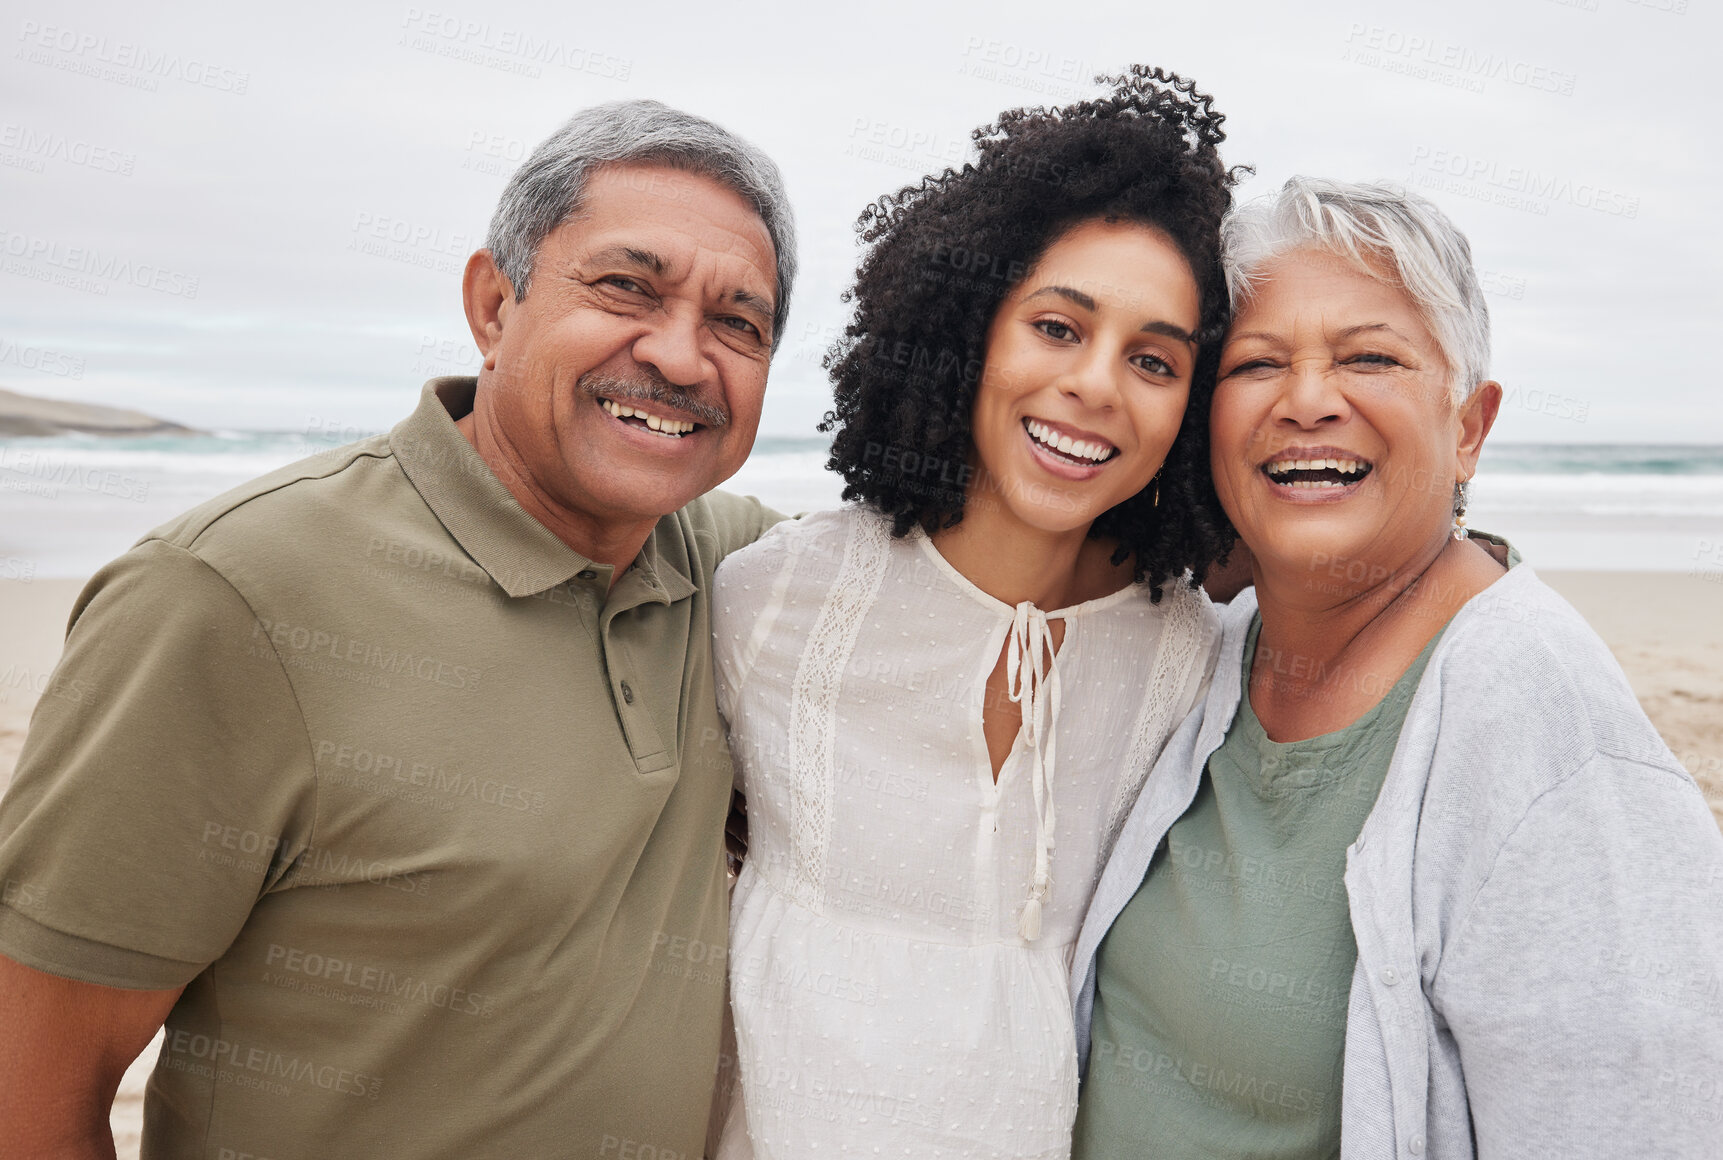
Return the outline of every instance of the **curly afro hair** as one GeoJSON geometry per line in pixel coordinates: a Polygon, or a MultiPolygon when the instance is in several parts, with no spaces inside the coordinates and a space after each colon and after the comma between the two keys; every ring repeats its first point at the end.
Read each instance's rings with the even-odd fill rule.
{"type": "Polygon", "coordinates": [[[834,381],[835,404],[819,428],[835,433],[828,467],[845,478],[844,499],[864,501],[892,518],[896,537],[919,525],[929,533],[961,522],[972,474],[971,418],[989,327],[1000,304],[1058,238],[1081,222],[1098,219],[1150,225],[1170,237],[1193,271],[1200,299],[1199,351],[1183,423],[1154,485],[1096,518],[1089,535],[1118,542],[1114,563],[1132,559],[1136,578],[1160,587],[1189,569],[1193,587],[1236,540],[1215,494],[1209,470],[1207,417],[1229,305],[1220,256],[1219,228],[1242,168],[1228,171],[1217,156],[1224,118],[1192,81],[1139,64],[1122,76],[1096,78],[1113,89],[1109,95],[1055,109],[1014,110],[972,133],[980,158],[879,199],[862,213],[856,228],[869,247],[845,300],[854,303],[854,318],[823,360],[834,381]]]}

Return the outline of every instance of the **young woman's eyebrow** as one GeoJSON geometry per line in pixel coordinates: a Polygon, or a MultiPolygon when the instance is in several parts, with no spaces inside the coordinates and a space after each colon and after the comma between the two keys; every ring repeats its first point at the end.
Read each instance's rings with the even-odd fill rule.
{"type": "Polygon", "coordinates": [[[1023,301],[1029,301],[1044,295],[1053,295],[1067,299],[1083,309],[1093,312],[1096,308],[1095,299],[1082,291],[1058,285],[1050,285],[1037,290],[1026,297],[1023,301]]]}
{"type": "MultiPolygon", "coordinates": [[[[1025,302],[1044,295],[1052,295],[1066,299],[1085,310],[1092,312],[1097,311],[1097,302],[1093,297],[1079,290],[1059,285],[1050,285],[1037,290],[1026,297],[1025,302]]],[[[1140,328],[1141,332],[1158,334],[1175,339],[1188,345],[1196,346],[1196,339],[1187,331],[1169,322],[1156,320],[1146,323],[1140,328]]]]}
{"type": "Polygon", "coordinates": [[[1140,332],[1152,333],[1169,337],[1191,346],[1196,346],[1197,342],[1193,335],[1172,323],[1163,321],[1152,321],[1145,324],[1140,328],[1140,332]]]}

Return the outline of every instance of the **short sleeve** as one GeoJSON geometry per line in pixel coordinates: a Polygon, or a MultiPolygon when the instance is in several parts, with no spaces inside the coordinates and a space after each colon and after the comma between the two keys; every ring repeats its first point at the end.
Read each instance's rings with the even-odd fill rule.
{"type": "Polygon", "coordinates": [[[229,583],[187,549],[149,539],[101,571],[85,589],[73,614],[63,657],[37,706],[13,782],[0,804],[0,878],[6,885],[0,912],[0,953],[35,969],[91,983],[136,990],[183,986],[224,953],[260,899],[309,844],[315,805],[314,765],[293,689],[265,625],[229,583]]]}
{"type": "Polygon", "coordinates": [[[754,543],[771,527],[789,517],[766,506],[753,496],[740,496],[716,490],[703,497],[707,510],[718,536],[718,559],[723,559],[730,554],[754,543]]]}

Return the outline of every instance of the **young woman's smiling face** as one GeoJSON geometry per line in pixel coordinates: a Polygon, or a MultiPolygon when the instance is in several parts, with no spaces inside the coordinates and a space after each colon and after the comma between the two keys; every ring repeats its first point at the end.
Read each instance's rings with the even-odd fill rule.
{"type": "Polygon", "coordinates": [[[1140,224],[1090,220],[1063,233],[999,307],[990,326],[971,424],[977,476],[968,491],[966,512],[1053,533],[1086,530],[1095,518],[1143,489],[1158,472],[1181,426],[1196,360],[1200,294],[1187,260],[1162,232],[1140,224]]]}

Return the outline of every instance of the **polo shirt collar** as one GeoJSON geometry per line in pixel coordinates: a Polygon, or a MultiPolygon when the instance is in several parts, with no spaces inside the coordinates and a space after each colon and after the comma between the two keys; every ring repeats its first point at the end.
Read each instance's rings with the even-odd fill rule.
{"type": "MultiPolygon", "coordinates": [[[[417,409],[390,432],[391,449],[415,489],[463,550],[511,597],[529,596],[549,589],[587,571],[608,587],[613,569],[576,553],[522,508],[454,423],[472,410],[477,383],[472,376],[448,376],[426,382],[417,409]]],[[[659,553],[658,538],[665,528],[662,520],[611,595],[630,604],[675,602],[693,593],[697,586],[659,553]]]]}

